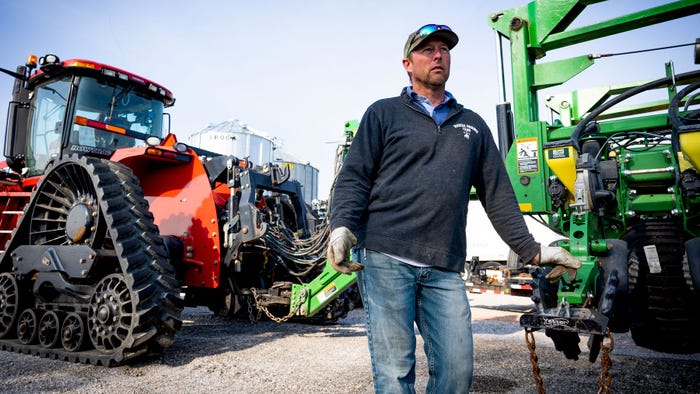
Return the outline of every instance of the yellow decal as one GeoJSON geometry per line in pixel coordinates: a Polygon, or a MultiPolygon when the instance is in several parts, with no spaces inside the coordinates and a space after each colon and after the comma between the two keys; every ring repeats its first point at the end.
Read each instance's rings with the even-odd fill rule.
{"type": "Polygon", "coordinates": [[[331,283],[331,284],[321,291],[317,296],[319,303],[323,303],[324,301],[330,297],[338,290],[336,285],[334,284],[336,283],[331,283]]]}
{"type": "Polygon", "coordinates": [[[532,212],[533,209],[532,204],[533,203],[519,203],[519,205],[521,212],[532,212]]]}

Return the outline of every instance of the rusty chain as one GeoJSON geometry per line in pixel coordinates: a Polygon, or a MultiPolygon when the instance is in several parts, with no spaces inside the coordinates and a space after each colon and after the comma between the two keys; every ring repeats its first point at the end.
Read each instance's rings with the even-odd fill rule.
{"type": "MultiPolygon", "coordinates": [[[[300,296],[297,301],[296,305],[291,307],[289,312],[286,316],[280,317],[275,316],[260,302],[260,297],[257,293],[255,288],[250,288],[252,294],[255,301],[255,305],[258,310],[263,312],[269,318],[276,323],[280,323],[285,322],[298,313],[303,303],[303,300],[300,296]]],[[[251,315],[252,318],[252,312],[251,315]]]]}
{"type": "MultiPolygon", "coordinates": [[[[598,394],[610,394],[610,387],[612,380],[612,376],[610,373],[612,366],[612,361],[610,354],[614,348],[614,340],[608,327],[605,334],[601,341],[600,347],[602,351],[601,360],[601,372],[599,376],[599,387],[598,394]],[[609,341],[609,345],[604,344],[606,337],[609,341]]],[[[530,354],[530,359],[532,366],[533,373],[537,388],[538,394],[544,394],[545,392],[538,362],[538,357],[536,353],[536,347],[533,329],[525,328],[525,338],[530,354]]]]}
{"type": "Polygon", "coordinates": [[[605,336],[601,340],[600,346],[602,351],[601,358],[601,372],[599,378],[599,387],[598,394],[603,394],[601,393],[610,394],[610,385],[612,381],[612,376],[609,371],[612,367],[612,361],[610,355],[614,347],[614,341],[609,329],[610,328],[606,328],[605,336]],[[604,342],[607,337],[609,340],[609,346],[606,346],[604,342]]]}
{"type": "Polygon", "coordinates": [[[540,369],[538,363],[538,359],[537,355],[535,351],[536,348],[534,335],[533,334],[534,330],[526,328],[525,333],[526,342],[530,353],[530,359],[532,366],[533,373],[539,394],[544,394],[543,382],[542,378],[540,374],[540,369]]]}

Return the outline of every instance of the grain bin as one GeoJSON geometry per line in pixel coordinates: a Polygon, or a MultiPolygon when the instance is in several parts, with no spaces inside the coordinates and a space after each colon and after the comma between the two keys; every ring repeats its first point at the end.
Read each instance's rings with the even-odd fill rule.
{"type": "Polygon", "coordinates": [[[215,124],[211,124],[203,129],[193,133],[188,138],[189,145],[217,153],[227,155],[233,155],[240,159],[244,159],[247,155],[250,161],[255,165],[260,165],[266,163],[273,162],[273,154],[275,147],[274,142],[270,139],[236,119],[215,124]]]}
{"type": "Polygon", "coordinates": [[[277,148],[274,153],[275,157],[274,163],[284,168],[288,168],[291,174],[290,179],[296,180],[301,184],[305,202],[309,204],[318,197],[318,178],[319,170],[313,167],[308,161],[304,162],[279,148],[277,148]]]}

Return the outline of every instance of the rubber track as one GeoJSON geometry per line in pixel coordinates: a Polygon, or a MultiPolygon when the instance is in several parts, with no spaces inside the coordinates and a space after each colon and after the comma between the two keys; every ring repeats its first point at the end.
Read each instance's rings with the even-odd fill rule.
{"type": "Polygon", "coordinates": [[[638,265],[629,273],[636,284],[630,295],[632,324],[631,329],[633,339],[637,345],[663,352],[674,353],[692,353],[700,350],[700,341],[696,330],[699,322],[697,311],[699,306],[685,280],[682,264],[684,251],[683,238],[677,226],[662,222],[653,222],[636,228],[627,236],[638,259],[638,265]],[[651,275],[642,246],[650,244],[656,245],[663,272],[651,275]]]}
{"type": "MultiPolygon", "coordinates": [[[[71,155],[62,159],[54,165],[53,170],[67,162],[79,164],[89,174],[98,197],[102,215],[105,219],[109,236],[112,240],[125,282],[130,288],[137,322],[132,324],[130,334],[119,348],[110,354],[100,352],[93,348],[69,353],[60,347],[48,349],[37,345],[22,345],[17,340],[7,339],[0,340],[0,347],[5,350],[48,358],[104,366],[113,366],[138,357],[156,355],[172,344],[174,336],[181,326],[180,314],[183,308],[183,301],[179,296],[180,286],[175,277],[175,270],[169,263],[162,240],[137,179],[129,168],[121,164],[97,158],[71,155]]],[[[41,190],[42,182],[51,174],[49,170],[36,189],[41,190]]],[[[29,220],[22,220],[17,228],[28,224],[29,220]]],[[[86,325],[86,341],[91,345],[86,325]]],[[[28,206],[33,206],[34,194],[28,206]]],[[[28,207],[23,218],[27,218],[28,207]]]]}

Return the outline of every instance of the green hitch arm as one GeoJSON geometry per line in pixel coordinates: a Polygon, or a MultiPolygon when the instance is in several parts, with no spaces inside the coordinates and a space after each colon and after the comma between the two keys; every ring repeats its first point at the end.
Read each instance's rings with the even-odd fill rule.
{"type": "Polygon", "coordinates": [[[306,284],[293,284],[291,298],[290,307],[294,314],[301,316],[310,317],[314,315],[327,305],[328,303],[336,298],[356,281],[356,273],[344,274],[337,271],[327,261],[324,269],[320,275],[310,282],[306,284]]]}

